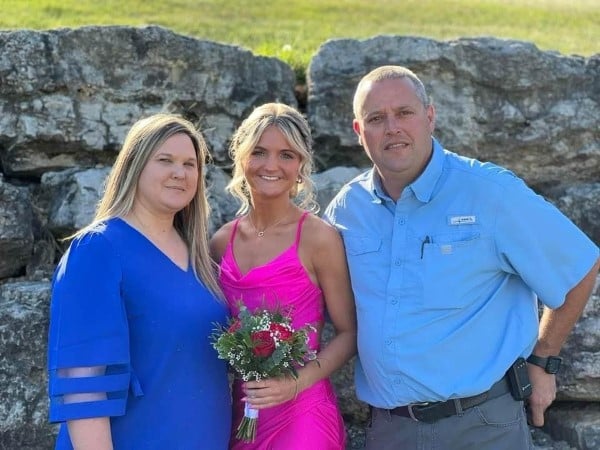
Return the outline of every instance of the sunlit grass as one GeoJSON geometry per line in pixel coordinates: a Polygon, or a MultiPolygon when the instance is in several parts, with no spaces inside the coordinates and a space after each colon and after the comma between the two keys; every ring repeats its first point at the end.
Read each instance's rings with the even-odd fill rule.
{"type": "Polygon", "coordinates": [[[366,38],[381,34],[411,35],[443,40],[465,37],[491,36],[532,42],[541,49],[588,56],[600,52],[600,1],[594,0],[303,0],[275,1],[253,0],[42,0],[0,0],[0,29],[77,27],[85,25],[124,25],[141,26],[151,24],[160,25],[179,33],[219,42],[243,46],[258,54],[277,57],[289,63],[302,78],[310,59],[322,43],[331,38],[366,38]]]}

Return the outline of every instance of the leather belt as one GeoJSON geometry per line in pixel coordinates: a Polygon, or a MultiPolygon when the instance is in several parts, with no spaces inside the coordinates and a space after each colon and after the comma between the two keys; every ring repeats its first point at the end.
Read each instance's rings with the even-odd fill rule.
{"type": "Polygon", "coordinates": [[[496,398],[511,391],[507,377],[505,375],[501,380],[496,383],[487,391],[477,395],[463,398],[453,399],[442,402],[433,402],[415,403],[387,410],[383,409],[393,415],[411,418],[412,420],[428,423],[433,423],[441,419],[457,415],[461,415],[463,411],[481,404],[490,399],[496,398]]]}

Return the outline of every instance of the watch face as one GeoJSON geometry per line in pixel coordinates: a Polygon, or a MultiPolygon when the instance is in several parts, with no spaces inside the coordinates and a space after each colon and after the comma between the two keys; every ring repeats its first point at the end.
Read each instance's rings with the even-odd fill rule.
{"type": "Polygon", "coordinates": [[[563,358],[557,357],[548,357],[545,370],[547,371],[545,372],[552,374],[556,374],[559,370],[561,365],[562,359],[563,358]]]}

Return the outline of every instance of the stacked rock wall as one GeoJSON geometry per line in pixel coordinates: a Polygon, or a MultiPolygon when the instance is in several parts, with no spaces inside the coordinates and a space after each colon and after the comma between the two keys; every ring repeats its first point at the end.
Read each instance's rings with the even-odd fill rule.
{"type": "MultiPolygon", "coordinates": [[[[50,277],[65,244],[61,239],[90,221],[106,176],[128,129],[139,117],[161,111],[179,113],[195,122],[206,136],[214,162],[207,170],[212,231],[233,217],[238,206],[223,190],[229,178],[228,141],[233,131],[255,106],[274,100],[296,106],[294,70],[277,59],[256,56],[241,48],[181,36],[162,28],[87,27],[70,30],[0,32],[0,449],[51,449],[55,428],[47,423],[46,372],[45,363],[50,277]]],[[[444,42],[400,36],[383,36],[365,40],[337,40],[324,43],[309,65],[306,113],[313,130],[318,171],[314,176],[322,209],[341,186],[369,164],[351,129],[351,99],[358,80],[371,69],[382,64],[404,64],[421,76],[437,107],[436,137],[451,150],[509,167],[561,209],[596,242],[600,242],[600,55],[586,58],[542,52],[530,44],[486,38],[444,42]]],[[[598,448],[600,426],[600,293],[598,289],[564,348],[565,369],[559,376],[559,400],[549,413],[547,430],[555,440],[536,432],[538,449],[598,448]]],[[[353,395],[352,370],[350,363],[333,377],[351,438],[348,448],[360,448],[367,409],[353,395]]]]}

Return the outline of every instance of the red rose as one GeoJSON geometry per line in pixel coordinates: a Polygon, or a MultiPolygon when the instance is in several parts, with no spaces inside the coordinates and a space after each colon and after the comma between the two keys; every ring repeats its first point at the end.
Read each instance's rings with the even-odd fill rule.
{"type": "Polygon", "coordinates": [[[270,331],[260,331],[251,333],[251,339],[254,345],[252,351],[254,355],[261,357],[268,357],[274,352],[275,348],[275,343],[271,335],[270,331]]]}
{"type": "Polygon", "coordinates": [[[227,331],[230,333],[233,333],[237,331],[241,328],[241,322],[238,320],[234,320],[230,325],[227,331]]]}
{"type": "Polygon", "coordinates": [[[270,331],[274,333],[280,340],[285,341],[290,340],[292,337],[292,332],[285,326],[281,324],[276,323],[272,323],[270,326],[270,331]]]}

